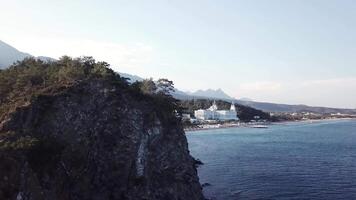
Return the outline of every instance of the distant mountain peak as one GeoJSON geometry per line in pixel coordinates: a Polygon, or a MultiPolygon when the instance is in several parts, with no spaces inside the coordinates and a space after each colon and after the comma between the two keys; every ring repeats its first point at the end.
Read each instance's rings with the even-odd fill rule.
{"type": "Polygon", "coordinates": [[[221,88],[216,89],[216,90],[209,88],[210,89],[202,90],[201,89],[194,92],[188,93],[192,96],[195,96],[211,98],[218,99],[234,99],[234,98],[225,93],[221,88]]]}

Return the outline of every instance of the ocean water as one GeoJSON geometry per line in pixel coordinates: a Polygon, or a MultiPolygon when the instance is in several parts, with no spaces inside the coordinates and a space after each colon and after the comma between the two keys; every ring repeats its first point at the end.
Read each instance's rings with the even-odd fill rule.
{"type": "Polygon", "coordinates": [[[356,120],[341,120],[339,121],[327,121],[312,123],[294,123],[273,125],[266,129],[238,128],[207,130],[187,133],[190,151],[193,156],[201,160],[205,164],[197,168],[201,183],[208,183],[211,185],[204,187],[204,193],[208,199],[227,200],[243,199],[284,200],[356,200],[356,120]]]}

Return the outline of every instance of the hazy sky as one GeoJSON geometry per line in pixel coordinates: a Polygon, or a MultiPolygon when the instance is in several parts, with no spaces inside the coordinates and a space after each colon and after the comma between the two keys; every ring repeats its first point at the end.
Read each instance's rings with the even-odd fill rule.
{"type": "Polygon", "coordinates": [[[113,70],[154,78],[166,77],[173,80],[177,88],[183,90],[212,89],[221,88],[235,98],[247,97],[258,101],[356,108],[356,0],[256,0],[232,1],[184,0],[170,1],[166,0],[128,1],[110,0],[91,1],[87,0],[64,0],[58,1],[42,0],[0,0],[0,39],[21,50],[37,56],[41,55],[57,58],[64,54],[72,56],[90,55],[99,60],[104,60],[112,64],[113,70]]]}

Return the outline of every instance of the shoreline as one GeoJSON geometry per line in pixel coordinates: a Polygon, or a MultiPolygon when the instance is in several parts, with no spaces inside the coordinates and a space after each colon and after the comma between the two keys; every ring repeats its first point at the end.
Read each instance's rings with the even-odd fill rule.
{"type": "Polygon", "coordinates": [[[348,117],[349,118],[342,118],[322,119],[314,119],[302,120],[288,121],[274,122],[254,123],[244,122],[240,122],[236,124],[204,124],[206,125],[202,127],[188,128],[184,128],[185,133],[192,133],[197,131],[208,130],[220,129],[239,128],[257,128],[253,126],[256,126],[261,125],[265,126],[282,125],[305,122],[306,123],[318,123],[328,121],[335,121],[352,120],[356,120],[356,118],[352,118],[348,117]]]}
{"type": "Polygon", "coordinates": [[[330,121],[335,121],[352,120],[356,120],[356,118],[344,117],[346,118],[331,118],[327,119],[329,118],[323,119],[315,119],[301,120],[287,121],[275,122],[271,122],[272,125],[287,124],[299,123],[303,122],[308,123],[316,123],[330,121]]]}
{"type": "Polygon", "coordinates": [[[203,127],[188,128],[184,128],[184,131],[187,132],[192,132],[204,130],[225,129],[232,128],[259,128],[253,126],[265,126],[273,124],[271,122],[255,123],[244,122],[240,122],[237,124],[207,124],[203,125],[203,127]]]}

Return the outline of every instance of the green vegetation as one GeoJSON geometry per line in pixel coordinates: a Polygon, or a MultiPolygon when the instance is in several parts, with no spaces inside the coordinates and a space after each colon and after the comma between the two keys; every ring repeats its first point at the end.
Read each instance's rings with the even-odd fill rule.
{"type": "Polygon", "coordinates": [[[173,82],[166,79],[159,79],[157,85],[151,80],[146,80],[142,82],[137,82],[129,85],[126,79],[121,77],[109,68],[109,64],[105,62],[96,62],[92,57],[74,58],[64,56],[57,61],[51,62],[45,62],[32,58],[28,58],[15,64],[8,69],[4,70],[0,70],[0,120],[3,120],[5,114],[10,112],[19,107],[27,105],[33,99],[41,95],[50,95],[63,90],[72,86],[86,81],[99,80],[107,81],[126,91],[130,92],[146,101],[153,101],[157,106],[157,111],[162,110],[162,113],[173,113],[179,109],[177,101],[168,93],[174,89],[173,82]]]}
{"type": "Polygon", "coordinates": [[[74,84],[90,79],[101,78],[108,80],[117,82],[119,84],[125,84],[125,80],[121,78],[110,69],[108,68],[108,64],[104,62],[96,62],[92,57],[87,57],[74,59],[65,56],[56,62],[45,62],[32,58],[28,58],[15,64],[8,69],[0,71],[0,120],[3,119],[4,115],[15,108],[25,105],[34,97],[44,94],[50,94],[69,87],[74,84]]]}

